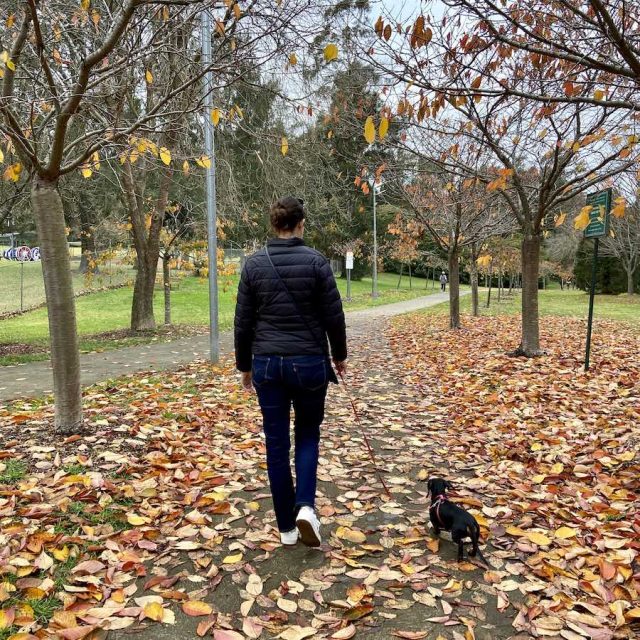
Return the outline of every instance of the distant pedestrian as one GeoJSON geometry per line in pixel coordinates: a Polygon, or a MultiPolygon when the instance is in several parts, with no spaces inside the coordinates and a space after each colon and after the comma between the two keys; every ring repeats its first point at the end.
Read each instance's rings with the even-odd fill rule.
{"type": "Polygon", "coordinates": [[[245,390],[255,387],[262,412],[266,446],[267,468],[281,543],[293,546],[300,538],[307,546],[319,546],[321,541],[319,520],[315,512],[315,501],[321,424],[324,418],[325,400],[329,382],[338,382],[331,366],[329,352],[340,374],[346,371],[347,348],[345,320],[340,297],[329,262],[322,254],[305,245],[303,240],[305,212],[302,199],[286,196],[271,206],[271,223],[276,237],[246,261],[240,281],[235,318],[235,340],[236,362],[245,390]],[[295,460],[296,482],[294,486],[290,463],[290,407],[294,409],[295,460]]]}
{"type": "Polygon", "coordinates": [[[441,287],[441,291],[444,292],[446,291],[446,285],[448,281],[447,276],[444,272],[441,272],[440,279],[439,277],[441,287]]]}

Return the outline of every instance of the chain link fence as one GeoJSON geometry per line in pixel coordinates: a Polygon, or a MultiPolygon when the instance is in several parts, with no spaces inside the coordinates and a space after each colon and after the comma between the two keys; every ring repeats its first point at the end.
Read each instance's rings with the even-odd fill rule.
{"type": "MultiPolygon", "coordinates": [[[[18,313],[41,307],[45,302],[45,292],[41,263],[37,260],[20,261],[6,258],[7,253],[11,257],[10,246],[0,246],[0,317],[18,313]]],[[[122,286],[133,282],[136,273],[124,252],[106,252],[96,257],[92,273],[80,273],[80,247],[70,246],[70,254],[74,291],[76,295],[122,286]]]]}

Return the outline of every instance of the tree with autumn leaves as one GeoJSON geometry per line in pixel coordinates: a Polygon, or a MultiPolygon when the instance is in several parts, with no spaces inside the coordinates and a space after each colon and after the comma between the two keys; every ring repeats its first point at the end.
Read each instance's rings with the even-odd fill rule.
{"type": "MultiPolygon", "coordinates": [[[[565,95],[567,87],[559,83],[548,85],[546,67],[538,58],[516,51],[497,62],[493,50],[476,50],[473,69],[466,63],[472,39],[466,23],[420,15],[409,29],[388,30],[384,18],[376,22],[377,42],[372,60],[389,78],[397,117],[401,117],[423,136],[450,139],[449,152],[434,157],[451,176],[483,183],[488,197],[496,194],[517,222],[522,239],[522,335],[518,353],[529,356],[541,353],[539,333],[538,292],[540,252],[544,235],[564,214],[564,209],[585,191],[606,186],[612,178],[633,166],[637,160],[636,137],[629,133],[634,123],[628,111],[613,106],[593,105],[585,98],[600,87],[601,79],[595,72],[585,71],[580,84],[572,87],[572,93],[582,95],[585,100],[539,102],[526,99],[525,95],[553,91],[558,96],[565,95]],[[460,158],[457,150],[462,142],[487,155],[481,164],[471,164],[460,158]],[[519,87],[521,95],[501,90],[504,83],[519,87]],[[502,81],[494,79],[498,63],[502,81]],[[486,75],[478,69],[484,64],[489,70],[486,75]]],[[[588,212],[585,206],[575,221],[576,229],[588,225],[588,212]]],[[[624,203],[619,201],[613,215],[624,215],[624,203]]]]}
{"type": "MultiPolygon", "coordinates": [[[[128,206],[136,218],[143,268],[138,279],[148,284],[157,266],[157,238],[169,197],[165,185],[176,161],[171,152],[186,110],[183,100],[187,91],[197,91],[205,71],[199,63],[199,45],[196,28],[205,3],[200,0],[129,0],[115,4],[107,0],[70,0],[47,4],[32,0],[13,0],[9,3],[0,53],[2,92],[0,99],[0,129],[3,139],[4,180],[17,182],[26,174],[31,186],[31,200],[38,233],[48,309],[56,407],[55,426],[60,432],[76,432],[82,421],[79,362],[75,310],[62,199],[58,189],[61,178],[78,171],[88,180],[106,162],[123,159],[124,177],[143,156],[159,170],[160,185],[150,207],[141,187],[128,182],[128,206]]],[[[225,0],[212,6],[217,10],[214,43],[218,47],[212,68],[225,84],[238,79],[238,57],[250,57],[254,65],[265,64],[290,45],[286,37],[290,23],[311,8],[308,0],[291,1],[284,10],[265,0],[244,11],[237,0],[225,0]],[[273,35],[278,42],[277,48],[259,45],[273,35]]],[[[148,309],[142,309],[140,327],[148,321],[148,309]]],[[[194,113],[200,101],[188,107],[194,113]]]]}

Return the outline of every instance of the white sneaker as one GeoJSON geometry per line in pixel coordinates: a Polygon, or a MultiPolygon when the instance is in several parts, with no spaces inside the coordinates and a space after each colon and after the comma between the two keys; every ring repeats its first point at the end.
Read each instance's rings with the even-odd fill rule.
{"type": "Polygon", "coordinates": [[[286,546],[293,546],[297,543],[299,535],[297,528],[287,532],[280,532],[281,543],[286,546]]]}
{"type": "Polygon", "coordinates": [[[303,544],[312,547],[317,547],[321,545],[320,527],[320,523],[313,509],[308,506],[302,506],[297,516],[296,523],[303,544]]]}

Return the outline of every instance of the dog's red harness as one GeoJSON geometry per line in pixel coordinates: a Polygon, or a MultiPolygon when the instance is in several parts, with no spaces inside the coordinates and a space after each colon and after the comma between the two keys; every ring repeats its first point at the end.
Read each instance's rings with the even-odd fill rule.
{"type": "Polygon", "coordinates": [[[444,524],[440,516],[440,508],[443,502],[445,502],[447,499],[445,494],[441,494],[436,497],[436,501],[430,506],[430,509],[436,509],[436,515],[437,519],[442,527],[444,528],[444,524]]]}

